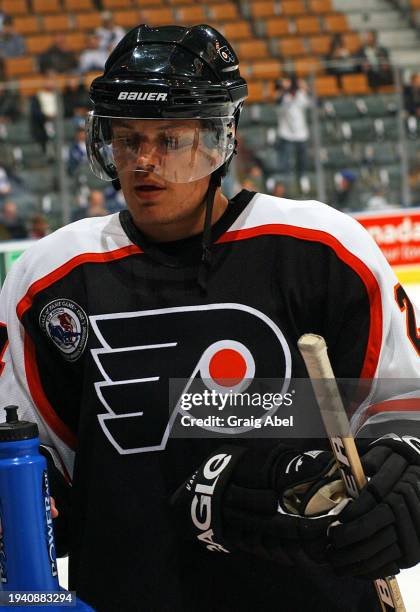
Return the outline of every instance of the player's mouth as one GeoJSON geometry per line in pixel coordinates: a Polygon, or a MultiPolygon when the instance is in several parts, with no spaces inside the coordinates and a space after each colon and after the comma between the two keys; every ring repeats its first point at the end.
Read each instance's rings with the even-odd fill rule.
{"type": "Polygon", "coordinates": [[[137,195],[141,197],[145,197],[148,199],[156,197],[166,189],[166,188],[155,183],[143,183],[135,185],[134,189],[137,195]]]}

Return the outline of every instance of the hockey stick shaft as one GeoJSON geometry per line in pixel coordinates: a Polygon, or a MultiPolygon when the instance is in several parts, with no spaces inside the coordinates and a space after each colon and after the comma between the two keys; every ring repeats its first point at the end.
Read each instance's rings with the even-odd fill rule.
{"type": "MultiPolygon", "coordinates": [[[[327,352],[327,347],[323,337],[313,334],[305,334],[298,340],[298,347],[303,358],[309,375],[320,410],[321,416],[343,479],[348,495],[354,498],[358,496],[360,490],[367,482],[345,410],[327,352]]],[[[393,575],[384,579],[378,579],[374,581],[383,612],[406,612],[397,580],[393,575]]]]}

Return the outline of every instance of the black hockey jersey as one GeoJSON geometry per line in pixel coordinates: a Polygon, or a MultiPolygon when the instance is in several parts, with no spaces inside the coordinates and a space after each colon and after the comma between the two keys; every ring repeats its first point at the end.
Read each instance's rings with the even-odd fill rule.
{"type": "MultiPolygon", "coordinates": [[[[284,380],[307,375],[296,343],[302,333],[313,332],[325,336],[336,376],[356,378],[418,378],[420,371],[420,348],[415,323],[416,312],[375,243],[356,221],[317,201],[297,202],[243,191],[235,197],[212,229],[212,260],[205,294],[198,287],[197,277],[201,256],[201,235],[169,243],[149,243],[135,227],[128,211],[106,217],[85,219],[62,228],[25,252],[7,277],[0,303],[0,320],[9,334],[2,336],[0,390],[1,405],[16,403],[21,409],[21,416],[38,422],[43,443],[55,448],[72,486],[73,501],[69,539],[70,567],[69,586],[97,610],[156,612],[276,609],[292,612],[305,609],[344,612],[377,608],[371,584],[333,578],[323,569],[307,571],[281,566],[242,555],[216,555],[184,542],[171,514],[168,498],[221,440],[173,438],[171,434],[177,415],[167,393],[171,379],[190,381],[212,376],[211,359],[220,349],[240,352],[248,376],[284,380]],[[343,590],[348,593],[348,610],[338,596],[343,590]]],[[[419,404],[415,390],[393,399],[377,396],[374,383],[369,395],[351,418],[354,431],[395,419],[414,422],[419,404]]]]}

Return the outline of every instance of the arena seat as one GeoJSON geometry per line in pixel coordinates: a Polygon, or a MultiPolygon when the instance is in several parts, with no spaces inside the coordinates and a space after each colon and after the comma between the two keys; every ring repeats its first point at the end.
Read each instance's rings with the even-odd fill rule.
{"type": "Polygon", "coordinates": [[[319,56],[327,55],[329,51],[331,44],[332,37],[326,33],[321,35],[307,37],[308,46],[310,53],[319,56]]]}
{"type": "Polygon", "coordinates": [[[355,32],[349,32],[343,34],[343,41],[345,45],[352,54],[356,53],[358,51],[362,44],[362,42],[359,34],[355,32]]]}
{"type": "Polygon", "coordinates": [[[131,28],[135,26],[138,22],[138,10],[122,10],[113,12],[113,20],[116,25],[126,28],[131,28]]]}
{"type": "Polygon", "coordinates": [[[207,19],[207,15],[204,6],[200,5],[193,5],[189,6],[181,6],[174,9],[174,15],[177,22],[187,25],[195,23],[205,23],[207,19]]]}
{"type": "Polygon", "coordinates": [[[101,25],[101,18],[99,12],[93,12],[85,13],[84,12],[75,14],[75,28],[78,30],[90,31],[94,30],[101,25]]]}
{"type": "MultiPolygon", "coordinates": [[[[168,4],[175,6],[187,6],[187,5],[191,6],[195,4],[195,0],[168,0],[168,4]]],[[[139,0],[139,1],[141,5],[141,0],[139,0]]],[[[160,6],[162,3],[163,2],[160,2],[160,6]]]]}
{"type": "Polygon", "coordinates": [[[323,26],[324,30],[333,33],[345,33],[349,31],[349,26],[345,15],[341,14],[333,14],[331,15],[325,15],[323,19],[323,26]]]}
{"type": "Polygon", "coordinates": [[[207,4],[207,12],[210,19],[217,21],[219,20],[223,22],[230,21],[239,20],[240,16],[237,5],[232,2],[223,2],[219,4],[207,4]]]}
{"type": "Polygon", "coordinates": [[[1,3],[1,10],[7,15],[13,16],[20,15],[24,15],[28,13],[28,8],[26,0],[3,0],[1,3]]]}
{"type": "Polygon", "coordinates": [[[319,15],[326,13],[332,13],[334,9],[331,0],[308,0],[308,8],[309,12],[319,15]]]}
{"type": "Polygon", "coordinates": [[[318,58],[309,56],[299,58],[294,58],[294,71],[298,77],[309,77],[310,75],[314,75],[322,71],[322,66],[318,58]]]}
{"type": "Polygon", "coordinates": [[[250,3],[249,8],[249,12],[251,16],[255,19],[276,16],[281,14],[278,3],[273,0],[258,0],[250,3]]]}
{"type": "Polygon", "coordinates": [[[13,21],[14,28],[18,33],[23,35],[32,34],[39,32],[39,22],[38,17],[34,15],[29,16],[15,17],[13,21]]]}
{"type": "Polygon", "coordinates": [[[97,77],[102,75],[102,71],[89,71],[84,75],[84,79],[83,79],[85,86],[89,89],[92,82],[97,77]]]}
{"type": "Polygon", "coordinates": [[[290,27],[289,20],[285,18],[281,17],[276,17],[269,19],[265,20],[264,25],[264,31],[267,36],[272,37],[287,35],[290,33],[290,27]]]}
{"type": "Polygon", "coordinates": [[[53,34],[40,34],[35,36],[29,36],[25,38],[26,48],[27,52],[34,55],[37,55],[46,51],[50,47],[53,42],[53,34]]]}
{"type": "Polygon", "coordinates": [[[110,10],[119,9],[130,8],[131,2],[128,1],[130,0],[102,0],[103,8],[108,11],[110,10]]]}
{"type": "Polygon", "coordinates": [[[341,90],[338,86],[336,77],[331,75],[320,75],[315,78],[314,88],[315,86],[315,92],[318,97],[337,96],[341,95],[341,90]]]}
{"type": "Polygon", "coordinates": [[[161,0],[133,0],[133,6],[137,6],[139,8],[152,7],[156,7],[161,6],[162,2],[161,0]]]}
{"type": "Polygon", "coordinates": [[[301,0],[283,0],[281,3],[281,14],[287,16],[291,16],[306,15],[306,8],[304,2],[301,0]]]}
{"type": "Polygon", "coordinates": [[[228,22],[221,26],[215,26],[216,28],[218,27],[222,33],[224,35],[230,40],[234,41],[243,40],[248,40],[254,36],[250,25],[248,21],[244,20],[240,20],[236,22],[228,22]]]}
{"type": "Polygon", "coordinates": [[[94,8],[92,0],[64,0],[64,7],[65,11],[69,13],[71,12],[92,11],[94,8]]]}
{"type": "Polygon", "coordinates": [[[262,61],[257,61],[247,64],[247,75],[253,78],[270,79],[277,79],[282,76],[283,72],[282,64],[279,60],[275,59],[269,59],[262,61]]]}
{"type": "Polygon", "coordinates": [[[238,43],[236,51],[240,60],[253,59],[259,59],[264,58],[269,56],[267,45],[267,41],[259,39],[255,39],[250,41],[243,41],[238,43]]]}
{"type": "Polygon", "coordinates": [[[254,103],[263,102],[273,99],[274,95],[274,89],[272,81],[262,81],[260,80],[256,81],[250,80],[248,83],[248,89],[249,95],[246,102],[248,104],[254,103]]]}
{"type": "Polygon", "coordinates": [[[283,38],[278,41],[278,48],[280,53],[282,57],[286,58],[295,57],[301,57],[307,55],[304,38],[300,37],[292,37],[288,38],[283,38]]]}
{"type": "Polygon", "coordinates": [[[140,9],[140,15],[142,20],[149,25],[166,25],[172,23],[174,20],[173,10],[169,7],[160,8],[140,9]]]}
{"type": "Polygon", "coordinates": [[[350,74],[348,75],[343,75],[342,80],[342,89],[345,94],[354,95],[365,95],[369,93],[369,88],[366,75],[364,74],[350,74]]]}
{"type": "Polygon", "coordinates": [[[42,23],[44,31],[54,33],[67,31],[71,29],[71,26],[68,14],[63,14],[61,15],[45,15],[42,19],[42,23]]]}
{"type": "Polygon", "coordinates": [[[35,72],[36,67],[32,56],[23,56],[25,57],[7,58],[4,59],[5,72],[7,76],[7,78],[12,79],[19,76],[24,75],[29,75],[35,72]]]}
{"type": "Polygon", "coordinates": [[[32,9],[35,14],[53,13],[57,13],[62,11],[61,4],[59,0],[32,0],[32,9]]]}
{"type": "Polygon", "coordinates": [[[307,16],[301,17],[296,18],[295,22],[297,33],[302,35],[309,34],[317,34],[320,30],[320,25],[319,20],[317,16],[307,16]]]}
{"type": "Polygon", "coordinates": [[[23,77],[16,79],[19,91],[22,97],[26,97],[31,96],[37,93],[42,85],[43,81],[43,77],[40,77],[40,75],[34,74],[28,77],[23,77]]]}
{"type": "Polygon", "coordinates": [[[65,36],[66,45],[69,50],[79,52],[86,48],[86,34],[82,32],[68,32],[65,36]]]}

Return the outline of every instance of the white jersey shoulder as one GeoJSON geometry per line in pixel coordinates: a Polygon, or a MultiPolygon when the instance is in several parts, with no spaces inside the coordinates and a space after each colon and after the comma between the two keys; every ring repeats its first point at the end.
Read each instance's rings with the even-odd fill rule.
{"type": "MultiPolygon", "coordinates": [[[[263,226],[278,225],[279,233],[287,233],[285,225],[298,230],[294,233],[299,237],[317,240],[331,246],[339,257],[350,264],[366,285],[370,303],[380,304],[380,308],[370,310],[382,319],[382,329],[379,359],[374,377],[372,392],[353,417],[352,425],[355,432],[368,423],[383,419],[400,418],[404,405],[413,407],[413,401],[417,403],[417,409],[404,413],[408,420],[420,420],[420,394],[418,390],[418,381],[420,377],[420,352],[408,334],[408,319],[410,315],[408,305],[401,309],[396,300],[396,292],[400,284],[394,272],[374,240],[360,223],[351,217],[327,205],[317,201],[297,201],[260,194],[256,194],[249,204],[228,231],[239,231],[263,226]],[[386,411],[377,414],[369,408],[392,398],[393,404],[388,404],[386,411]],[[389,382],[395,380],[394,393],[389,382]]],[[[412,310],[418,327],[420,321],[420,312],[413,303],[412,310]]]]}
{"type": "Polygon", "coordinates": [[[25,334],[16,312],[17,305],[33,283],[43,278],[80,255],[88,253],[102,254],[132,245],[119,223],[119,214],[84,219],[68,225],[43,238],[27,249],[13,266],[7,276],[0,295],[0,323],[7,326],[9,342],[5,351],[1,357],[4,363],[4,371],[0,379],[0,407],[9,404],[14,404],[20,407],[20,417],[37,422],[39,428],[41,442],[57,450],[70,476],[73,470],[74,452],[54,432],[34,406],[34,402],[29,389],[25,364],[24,342],[25,334]]]}
{"type": "Polygon", "coordinates": [[[123,230],[119,221],[119,213],[110,215],[83,219],[67,225],[40,240],[25,251],[13,267],[12,272],[19,275],[22,280],[22,274],[29,284],[43,277],[80,255],[88,253],[104,253],[122,248],[132,244],[123,230]]]}
{"type": "MultiPolygon", "coordinates": [[[[314,232],[321,232],[333,238],[346,249],[357,256],[362,260],[367,256],[373,265],[380,250],[369,234],[360,223],[350,216],[324,203],[314,200],[308,200],[304,201],[288,199],[257,193],[246,208],[230,228],[229,231],[234,231],[271,224],[295,227],[314,232]]],[[[321,242],[323,234],[318,234],[321,242]]]]}

